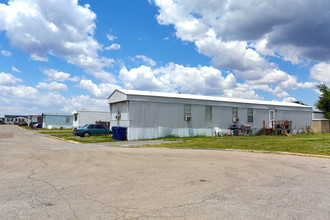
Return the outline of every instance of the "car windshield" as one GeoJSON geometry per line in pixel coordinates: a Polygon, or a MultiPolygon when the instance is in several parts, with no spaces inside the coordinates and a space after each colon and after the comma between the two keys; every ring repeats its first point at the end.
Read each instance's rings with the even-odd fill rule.
{"type": "Polygon", "coordinates": [[[82,128],[86,128],[90,125],[89,124],[85,124],[87,125],[82,126],[82,128]]]}

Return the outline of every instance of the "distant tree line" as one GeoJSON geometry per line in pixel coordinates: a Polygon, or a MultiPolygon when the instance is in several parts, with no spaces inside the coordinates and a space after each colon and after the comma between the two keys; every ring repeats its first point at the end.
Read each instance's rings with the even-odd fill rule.
{"type": "MultiPolygon", "coordinates": [[[[321,94],[319,97],[319,99],[315,104],[316,108],[324,112],[325,114],[325,118],[330,119],[330,88],[329,88],[324,84],[320,84],[316,86],[319,90],[321,94]]],[[[308,105],[300,101],[296,100],[297,101],[291,101],[294,103],[307,106],[308,105]]]]}
{"type": "Polygon", "coordinates": [[[321,94],[319,97],[319,99],[315,104],[316,108],[317,108],[325,113],[325,117],[328,119],[330,119],[330,90],[324,83],[316,86],[319,90],[320,90],[321,94]]]}

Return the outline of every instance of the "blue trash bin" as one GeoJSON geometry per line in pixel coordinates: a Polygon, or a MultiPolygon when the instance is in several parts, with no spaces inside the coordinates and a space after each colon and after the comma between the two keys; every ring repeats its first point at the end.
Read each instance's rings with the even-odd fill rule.
{"type": "Polygon", "coordinates": [[[113,139],[117,140],[117,128],[118,127],[114,126],[111,128],[112,130],[113,139]]]}
{"type": "Polygon", "coordinates": [[[112,126],[113,138],[113,139],[118,140],[126,140],[126,134],[127,128],[125,127],[114,126],[113,128],[112,126]]]}
{"type": "Polygon", "coordinates": [[[126,140],[126,134],[127,128],[125,127],[119,127],[117,130],[118,134],[117,132],[117,136],[118,140],[126,140]]]}

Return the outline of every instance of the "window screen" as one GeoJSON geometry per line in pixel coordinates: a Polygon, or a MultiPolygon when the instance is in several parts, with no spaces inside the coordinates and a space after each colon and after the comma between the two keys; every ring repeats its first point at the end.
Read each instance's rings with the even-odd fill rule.
{"type": "Polygon", "coordinates": [[[118,105],[117,114],[121,114],[122,110],[122,103],[118,103],[118,105]]]}
{"type": "Polygon", "coordinates": [[[232,117],[234,118],[238,118],[238,108],[237,107],[233,107],[232,110],[232,117]]]}
{"type": "Polygon", "coordinates": [[[205,106],[205,121],[212,121],[212,106],[205,106]]]}
{"type": "Polygon", "coordinates": [[[253,122],[253,109],[252,108],[248,108],[248,119],[247,117],[248,121],[249,122],[253,122]]]}
{"type": "Polygon", "coordinates": [[[184,117],[191,117],[191,105],[184,105],[184,117]]]}

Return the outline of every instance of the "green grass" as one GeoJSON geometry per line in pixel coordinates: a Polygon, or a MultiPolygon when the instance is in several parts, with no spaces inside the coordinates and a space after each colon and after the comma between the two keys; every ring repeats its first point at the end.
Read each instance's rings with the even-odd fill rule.
{"type": "MultiPolygon", "coordinates": [[[[217,149],[232,149],[255,150],[274,151],[289,152],[311,154],[326,155],[330,156],[330,133],[326,134],[301,134],[294,136],[286,137],[288,136],[253,136],[255,135],[247,136],[235,136],[213,137],[190,137],[182,138],[174,136],[159,139],[159,140],[172,141],[182,141],[173,143],[157,145],[151,145],[147,147],[158,147],[181,148],[217,149]]],[[[68,140],[76,141],[82,143],[117,142],[112,137],[108,135],[84,137],[75,136],[72,134],[72,130],[49,130],[47,131],[40,131],[40,133],[68,140]]]]}
{"type": "Polygon", "coordinates": [[[60,130],[62,131],[49,131],[45,132],[43,131],[38,133],[44,134],[55,137],[60,138],[67,140],[76,141],[82,143],[94,143],[111,142],[115,142],[118,140],[115,140],[111,137],[113,136],[106,135],[92,136],[88,137],[84,137],[76,136],[72,134],[72,130],[68,131],[64,131],[60,130]]]}
{"type": "Polygon", "coordinates": [[[54,128],[50,129],[44,128],[39,128],[35,129],[28,126],[21,126],[21,128],[23,128],[27,130],[43,131],[51,131],[49,132],[56,131],[72,131],[72,128],[61,128],[63,129],[59,128],[54,128]]]}
{"type": "Polygon", "coordinates": [[[330,155],[330,134],[301,134],[289,137],[285,136],[247,136],[203,137],[189,137],[185,138],[173,137],[164,138],[161,140],[182,140],[182,142],[172,143],[170,144],[154,145],[151,147],[159,147],[182,148],[190,148],[213,149],[217,148],[220,149],[233,149],[256,150],[275,151],[290,152],[312,154],[326,155],[330,155]]]}

